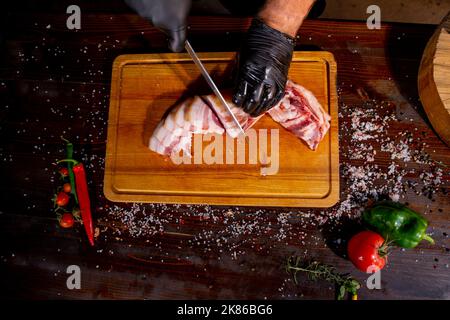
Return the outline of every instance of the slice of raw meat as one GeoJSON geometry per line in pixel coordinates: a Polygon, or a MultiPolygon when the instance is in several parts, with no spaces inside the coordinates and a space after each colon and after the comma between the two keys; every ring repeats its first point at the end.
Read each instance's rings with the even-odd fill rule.
{"type": "MultiPolygon", "coordinates": [[[[182,150],[185,154],[190,156],[192,134],[202,134],[213,133],[222,134],[225,130],[233,139],[240,134],[240,130],[235,124],[230,114],[215,95],[211,94],[202,97],[196,96],[187,99],[174,107],[155,129],[149,141],[149,148],[157,153],[169,156],[182,150]]],[[[281,101],[267,112],[273,119],[306,143],[312,150],[316,150],[317,146],[326,134],[330,127],[330,117],[322,107],[314,95],[307,89],[289,80],[286,85],[285,94],[281,101]]],[[[255,124],[261,116],[254,118],[249,115],[240,108],[231,102],[231,96],[230,91],[223,91],[224,96],[228,104],[244,130],[247,130],[255,124]]]]}
{"type": "MultiPolygon", "coordinates": [[[[241,133],[240,130],[233,120],[232,117],[226,108],[214,94],[210,94],[202,97],[207,104],[213,109],[228,135],[229,135],[233,138],[235,138],[241,133]]],[[[231,97],[231,92],[224,90],[222,93],[228,105],[235,116],[239,122],[244,131],[248,130],[251,127],[257,122],[262,115],[256,118],[252,117],[248,114],[241,108],[237,106],[232,102],[231,97]]]]}
{"type": "Polygon", "coordinates": [[[183,150],[183,153],[190,156],[192,136],[194,134],[203,134],[212,133],[223,134],[224,130],[221,124],[209,106],[198,96],[194,96],[175,106],[163,120],[158,124],[149,140],[149,149],[162,155],[166,155],[170,156],[183,150]]]}
{"type": "Polygon", "coordinates": [[[312,150],[316,150],[319,143],[323,138],[327,132],[330,126],[329,122],[331,118],[322,107],[314,95],[307,89],[289,80],[286,85],[285,94],[281,101],[274,107],[267,112],[273,120],[279,123],[285,128],[304,141],[312,150]]]}

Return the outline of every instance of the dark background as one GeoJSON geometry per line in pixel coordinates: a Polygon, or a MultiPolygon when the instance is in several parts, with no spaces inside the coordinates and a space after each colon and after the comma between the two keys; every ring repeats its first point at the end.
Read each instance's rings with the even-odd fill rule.
{"type": "MultiPolygon", "coordinates": [[[[339,272],[349,272],[363,283],[366,277],[341,256],[345,248],[345,240],[359,228],[358,214],[352,211],[336,216],[336,207],[326,210],[253,208],[114,204],[105,200],[102,189],[111,70],[113,59],[121,54],[162,52],[167,51],[163,35],[137,16],[120,1],[19,1],[5,3],[1,13],[0,88],[0,258],[2,298],[55,299],[159,299],[182,298],[217,299],[334,299],[334,288],[325,282],[311,282],[303,275],[299,275],[300,284],[296,287],[283,269],[289,255],[299,255],[307,259],[316,259],[335,266],[339,272]],[[81,227],[65,230],[58,227],[51,199],[59,181],[53,162],[64,154],[64,146],[60,139],[61,134],[75,144],[75,156],[86,164],[95,222],[100,231],[95,248],[90,248],[81,227]],[[66,30],[66,7],[78,3],[82,11],[82,30],[66,30]],[[82,272],[82,290],[66,289],[66,267],[71,264],[80,265],[82,272]],[[263,227],[271,224],[271,233],[258,232],[263,227]],[[234,236],[240,226],[249,232],[234,236]],[[155,220],[143,223],[149,215],[155,220]]],[[[360,299],[445,299],[449,298],[449,180],[450,152],[430,127],[419,101],[416,85],[417,73],[423,49],[436,26],[383,23],[381,30],[368,30],[364,22],[321,20],[306,20],[299,33],[297,50],[324,50],[333,52],[337,61],[341,138],[341,163],[364,167],[364,161],[349,159],[351,142],[348,132],[352,108],[385,103],[386,108],[379,113],[393,112],[400,119],[392,124],[387,134],[394,140],[401,131],[409,130],[417,144],[424,143],[433,161],[444,164],[443,182],[431,197],[408,189],[401,200],[428,218],[436,245],[422,244],[414,250],[394,250],[389,258],[389,264],[382,274],[382,290],[371,291],[362,288],[360,299]]],[[[197,51],[236,51],[250,20],[247,16],[222,15],[191,17],[189,38],[197,51]]],[[[380,153],[373,162],[386,172],[392,160],[380,153]]],[[[407,178],[414,182],[421,183],[420,172],[428,171],[429,165],[417,165],[417,174],[407,178]]],[[[342,201],[347,198],[349,182],[342,171],[341,183],[342,201]]]]}

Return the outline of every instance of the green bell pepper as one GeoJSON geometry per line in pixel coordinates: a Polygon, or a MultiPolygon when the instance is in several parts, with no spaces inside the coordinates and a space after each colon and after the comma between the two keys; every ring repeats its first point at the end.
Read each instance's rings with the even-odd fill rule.
{"type": "Polygon", "coordinates": [[[421,215],[402,204],[385,201],[377,203],[363,213],[362,218],[367,227],[377,232],[381,235],[388,241],[392,241],[400,247],[405,248],[415,248],[422,240],[426,240],[434,244],[434,240],[426,234],[428,223],[421,215]]]}

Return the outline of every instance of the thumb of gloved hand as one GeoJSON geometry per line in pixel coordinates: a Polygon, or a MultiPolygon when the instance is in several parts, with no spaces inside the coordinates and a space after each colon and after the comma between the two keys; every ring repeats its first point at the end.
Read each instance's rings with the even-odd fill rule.
{"type": "Polygon", "coordinates": [[[186,39],[186,27],[184,27],[177,30],[171,30],[168,35],[169,37],[169,49],[174,52],[179,52],[183,51],[186,39]]]}

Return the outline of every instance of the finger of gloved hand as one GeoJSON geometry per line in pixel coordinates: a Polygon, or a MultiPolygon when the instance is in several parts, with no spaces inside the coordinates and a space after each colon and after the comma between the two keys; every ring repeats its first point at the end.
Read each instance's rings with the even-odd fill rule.
{"type": "Polygon", "coordinates": [[[233,103],[240,107],[241,107],[247,94],[248,88],[248,83],[244,80],[240,80],[237,85],[233,95],[233,100],[232,98],[233,103]]]}
{"type": "Polygon", "coordinates": [[[274,89],[273,87],[268,85],[263,85],[265,86],[261,86],[261,88],[258,100],[259,102],[255,109],[254,109],[250,115],[253,117],[256,117],[260,115],[265,112],[273,99],[274,94],[273,93],[274,89]]]}
{"type": "Polygon", "coordinates": [[[256,110],[255,109],[252,115],[253,117],[258,116],[265,112],[270,108],[272,107],[272,100],[270,97],[266,96],[261,100],[261,102],[256,110]]]}
{"type": "Polygon", "coordinates": [[[275,102],[274,102],[277,91],[276,87],[267,85],[264,89],[264,95],[262,101],[260,105],[260,110],[257,111],[260,113],[264,112],[274,106],[275,102]]]}
{"type": "Polygon", "coordinates": [[[242,106],[242,109],[247,113],[251,115],[252,115],[254,111],[257,107],[258,106],[256,102],[252,97],[246,97],[242,106]]]}
{"type": "Polygon", "coordinates": [[[244,102],[242,106],[243,110],[251,115],[254,114],[255,110],[258,108],[261,101],[260,100],[261,92],[260,94],[261,89],[262,88],[258,87],[253,89],[253,92],[257,93],[253,95],[250,91],[246,96],[244,102]]]}
{"type": "Polygon", "coordinates": [[[268,105],[270,105],[270,101],[265,101],[260,103],[259,103],[255,109],[249,114],[253,117],[257,117],[264,113],[269,108],[268,105]]]}
{"type": "Polygon", "coordinates": [[[277,90],[276,94],[271,98],[267,106],[267,110],[277,105],[281,100],[284,96],[285,93],[283,88],[283,90],[277,90]]]}
{"type": "Polygon", "coordinates": [[[249,110],[247,111],[250,115],[254,116],[259,114],[258,110],[261,108],[261,103],[262,103],[266,93],[266,86],[262,84],[260,84],[252,89],[253,94],[248,94],[249,97],[252,97],[247,101],[249,101],[247,105],[248,106],[244,106],[244,110],[249,110]]]}
{"type": "Polygon", "coordinates": [[[169,31],[169,49],[174,52],[180,52],[184,50],[185,43],[186,39],[186,28],[184,27],[180,29],[175,31],[169,31]]]}

